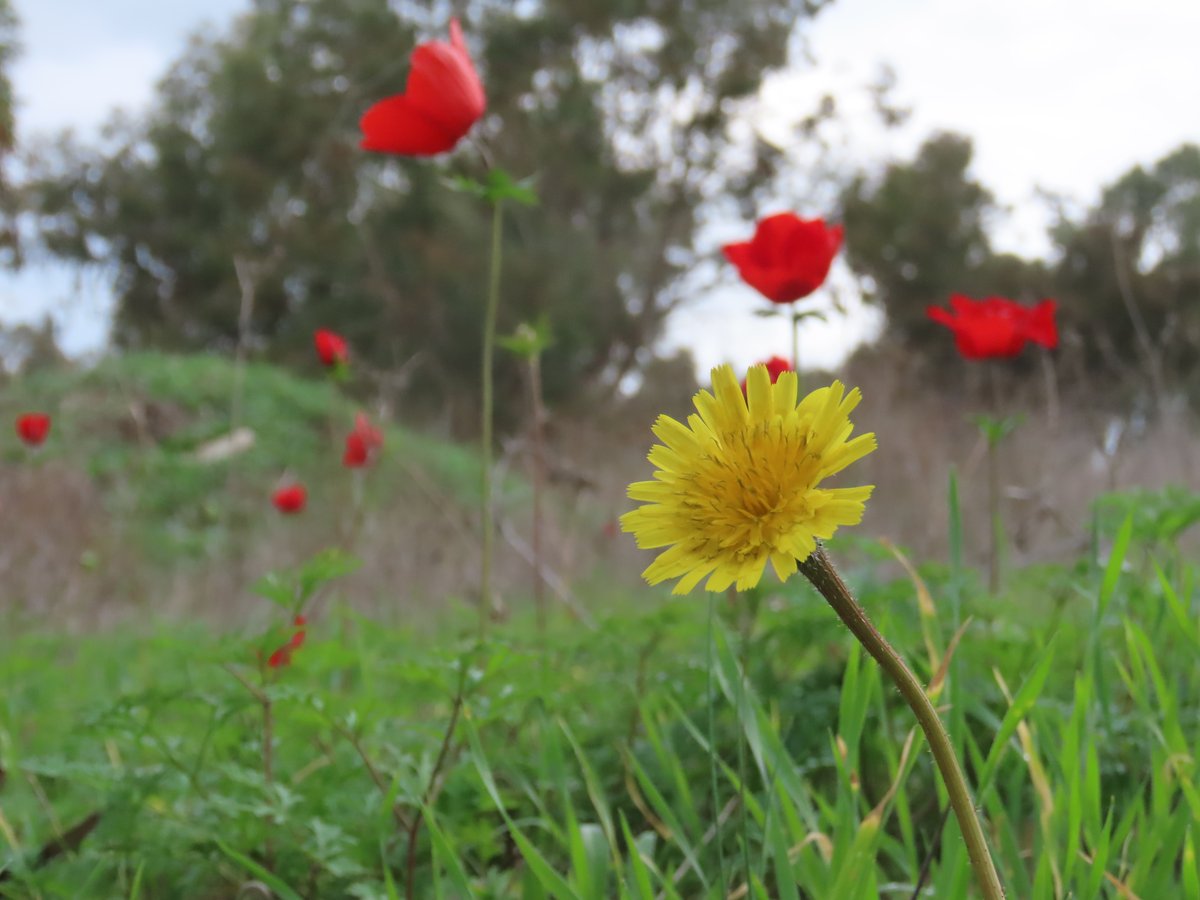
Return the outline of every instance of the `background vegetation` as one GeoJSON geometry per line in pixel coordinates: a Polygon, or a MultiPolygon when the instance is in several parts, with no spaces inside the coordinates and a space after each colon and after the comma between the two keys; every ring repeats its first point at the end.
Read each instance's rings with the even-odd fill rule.
{"type": "MultiPolygon", "coordinates": [[[[0,333],[0,422],[32,407],[55,412],[53,440],[35,457],[6,442],[0,460],[0,897],[255,897],[853,898],[970,896],[964,848],[909,714],[814,594],[797,581],[717,604],[713,633],[702,599],[672,600],[637,583],[643,559],[615,529],[628,481],[644,475],[649,420],[686,411],[696,376],[687,354],[663,359],[656,343],[668,315],[698,291],[708,222],[792,202],[789,155],[735,125],[822,3],[781,0],[472,2],[464,13],[491,104],[473,148],[441,166],[371,158],[356,149],[358,113],[402,83],[408,47],[443,28],[450,5],[379,0],[256,0],[236,23],[196,38],[164,77],[145,116],[118,119],[95,141],[65,135],[35,149],[13,144],[12,88],[1,75],[20,39],[8,2],[0,0],[0,208],[9,263],[34,252],[112,276],[116,300],[113,352],[94,366],[64,358],[49,324],[0,333]],[[498,621],[486,643],[469,636],[478,593],[479,455],[452,440],[474,431],[487,230],[475,201],[446,184],[494,159],[536,183],[539,207],[514,211],[505,237],[504,330],[546,315],[555,338],[545,357],[551,481],[544,569],[531,573],[529,390],[515,357],[501,360],[498,621]],[[338,466],[341,439],[362,409],[386,426],[384,457],[363,474],[338,466]],[[310,344],[315,326],[339,329],[353,346],[353,381],[321,380],[310,344]],[[307,514],[283,520],[268,505],[273,486],[293,476],[311,488],[307,514]],[[306,640],[285,669],[261,663],[292,634],[296,597],[305,598],[306,640]],[[537,628],[527,600],[539,575],[552,597],[550,628],[537,628]],[[236,453],[214,449],[242,428],[249,441],[236,453]]],[[[1200,804],[1194,752],[1200,741],[1195,398],[1200,384],[1200,148],[1188,144],[1116,178],[1092,208],[1059,207],[1049,259],[1022,259],[993,249],[994,199],[972,172],[969,139],[938,133],[910,158],[867,172],[830,168],[850,268],[887,321],[881,341],[859,350],[841,374],[866,392],[860,417],[886,450],[863,462],[862,480],[880,485],[863,527],[833,549],[865,606],[935,693],[974,784],[1011,897],[1200,898],[1200,804]],[[954,291],[1061,302],[1062,349],[999,366],[992,382],[963,367],[923,309],[954,291]],[[967,416],[987,403],[991,388],[1028,413],[1004,461],[1005,589],[989,594],[976,573],[991,526],[983,499],[982,447],[967,416]]],[[[794,135],[798,146],[818,145],[827,102],[794,135]]]]}

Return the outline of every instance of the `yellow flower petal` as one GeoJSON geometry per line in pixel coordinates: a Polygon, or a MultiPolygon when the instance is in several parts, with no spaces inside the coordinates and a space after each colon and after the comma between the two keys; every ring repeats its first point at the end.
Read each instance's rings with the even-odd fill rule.
{"type": "Polygon", "coordinates": [[[665,548],[642,575],[653,585],[677,577],[674,593],[688,593],[706,579],[705,590],[748,589],[758,583],[768,562],[782,581],[815,549],[817,539],[828,539],[839,527],[859,523],[872,487],[820,488],[820,482],[871,452],[877,446],[873,433],[850,438],[853,428],[849,415],[862,399],[858,389],[848,392],[840,382],[818,389],[797,402],[798,382],[794,372],[783,372],[773,386],[764,366],[749,371],[745,395],[729,365],[712,370],[712,391],[700,391],[693,400],[696,411],[685,423],[660,415],[652,430],[661,443],[650,450],[649,459],[656,469],[652,480],[630,484],[629,497],[645,504],[621,517],[622,529],[633,533],[640,548],[665,548]]]}

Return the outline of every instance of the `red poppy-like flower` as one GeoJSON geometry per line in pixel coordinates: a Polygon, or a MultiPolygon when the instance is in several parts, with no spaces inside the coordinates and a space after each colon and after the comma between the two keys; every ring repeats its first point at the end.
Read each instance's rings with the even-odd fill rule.
{"type": "Polygon", "coordinates": [[[324,329],[317,329],[314,334],[314,342],[317,354],[322,364],[328,367],[344,364],[348,361],[348,344],[342,336],[330,330],[324,329]]]}
{"type": "Polygon", "coordinates": [[[363,133],[362,148],[371,151],[413,156],[430,156],[452,150],[486,111],[486,100],[481,82],[468,53],[457,18],[450,21],[450,43],[432,41],[418,45],[413,53],[405,93],[386,98],[370,107],[361,120],[360,126],[363,133]]]}
{"type": "Polygon", "coordinates": [[[758,222],[754,236],[750,241],[727,244],[722,248],[726,259],[737,267],[742,279],[775,304],[791,303],[810,295],[823,284],[843,240],[843,226],[828,227],[823,219],[804,220],[792,213],[781,213],[764,218],[758,222]]]}
{"type": "Polygon", "coordinates": [[[36,412],[21,414],[16,421],[16,431],[20,438],[26,445],[34,447],[39,446],[45,441],[49,433],[51,425],[51,418],[48,414],[36,412]]]}
{"type": "Polygon", "coordinates": [[[950,310],[936,306],[926,308],[929,318],[951,329],[958,350],[963,357],[972,360],[1016,357],[1029,341],[1053,350],[1058,344],[1058,333],[1055,319],[1056,303],[1052,300],[1043,300],[1034,307],[1027,307],[1009,299],[994,297],[977,300],[955,293],[949,298],[950,310]]]}
{"type": "Polygon", "coordinates": [[[285,514],[295,514],[301,512],[305,507],[307,499],[307,492],[305,487],[298,483],[292,483],[276,489],[272,496],[272,501],[277,510],[285,514]]]}
{"type": "MultiPolygon", "coordinates": [[[[770,383],[775,384],[782,373],[789,371],[794,371],[792,365],[785,359],[779,356],[774,356],[769,359],[758,364],[765,366],[770,377],[770,383]]],[[[744,378],[741,385],[744,394],[746,391],[746,381],[744,378]]]]}
{"type": "Polygon", "coordinates": [[[306,618],[302,615],[297,615],[293,621],[296,629],[289,641],[275,650],[268,658],[267,664],[271,668],[279,668],[289,665],[292,661],[292,654],[303,646],[306,636],[306,618]]]}
{"type": "Polygon", "coordinates": [[[376,451],[383,447],[383,432],[374,426],[362,412],[356,414],[355,424],[353,429],[346,437],[343,465],[350,468],[357,468],[369,465],[376,451]]]}

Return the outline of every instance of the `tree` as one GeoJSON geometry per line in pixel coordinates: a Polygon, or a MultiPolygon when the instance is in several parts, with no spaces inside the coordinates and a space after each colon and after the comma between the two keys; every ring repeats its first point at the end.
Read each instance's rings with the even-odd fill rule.
{"type": "Polygon", "coordinates": [[[1052,231],[1059,259],[1054,271],[1055,288],[1065,316],[1085,337],[1086,360],[1091,371],[1141,378],[1161,403],[1168,392],[1200,377],[1200,224],[1200,146],[1186,143],[1148,168],[1136,166],[1102,190],[1098,204],[1075,217],[1062,212],[1052,231]]]}
{"type": "Polygon", "coordinates": [[[9,69],[20,48],[18,37],[18,22],[10,0],[0,0],[0,249],[7,263],[14,265],[20,263],[19,246],[15,224],[13,220],[18,210],[17,193],[12,189],[6,170],[7,159],[15,147],[15,133],[14,96],[9,69]]]}
{"type": "MultiPolygon", "coordinates": [[[[472,422],[488,227],[476,200],[446,190],[438,164],[369,157],[357,149],[356,119],[372,100],[402,89],[407,55],[419,36],[444,33],[447,6],[366,0],[258,0],[223,38],[197,38],[164,79],[146,120],[114,124],[107,149],[63,143],[37,174],[34,186],[46,246],[65,259],[111,266],[117,294],[115,337],[120,345],[221,349],[243,340],[277,360],[308,360],[311,329],[331,324],[349,335],[358,357],[384,369],[412,359],[409,401],[457,411],[453,419],[472,422]]],[[[805,0],[657,0],[651,3],[555,0],[517,4],[488,0],[472,4],[465,26],[487,86],[490,114],[475,138],[509,173],[536,178],[540,208],[512,211],[506,239],[502,330],[545,313],[556,337],[543,362],[549,399],[560,399],[601,378],[613,380],[640,365],[670,310],[684,300],[676,276],[693,261],[698,208],[723,192],[765,183],[775,172],[756,155],[741,153],[727,125],[769,69],[785,63],[792,26],[821,7],[805,0]]],[[[448,163],[454,171],[481,174],[479,157],[467,151],[448,163]]],[[[501,380],[516,392],[516,367],[501,380]]]]}
{"type": "Polygon", "coordinates": [[[861,174],[852,179],[842,193],[842,208],[846,229],[846,257],[852,269],[861,277],[867,299],[881,306],[886,315],[885,338],[938,364],[951,360],[956,353],[943,328],[927,319],[927,306],[944,303],[952,292],[978,297],[999,295],[1028,302],[1050,296],[1050,276],[1044,264],[993,251],[988,233],[989,221],[996,211],[992,194],[969,174],[973,148],[969,138],[944,132],[925,140],[912,161],[892,163],[877,178],[861,174]]]}

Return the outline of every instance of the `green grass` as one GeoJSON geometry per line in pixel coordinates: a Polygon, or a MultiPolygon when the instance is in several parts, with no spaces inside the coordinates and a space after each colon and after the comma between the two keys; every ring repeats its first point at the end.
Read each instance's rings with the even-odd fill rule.
{"type": "MultiPolygon", "coordinates": [[[[435,633],[387,629],[338,607],[315,623],[292,666],[260,686],[254,651],[282,638],[241,638],[181,625],[76,638],[4,631],[0,641],[0,764],[8,776],[0,794],[1,897],[253,897],[255,881],[282,897],[397,897],[408,893],[409,825],[424,812],[414,845],[414,897],[653,897],[908,898],[926,856],[932,856],[925,897],[972,897],[966,856],[953,818],[936,840],[945,800],[919,735],[911,738],[913,718],[813,591],[795,581],[719,604],[714,671],[718,798],[710,790],[707,604],[653,593],[601,617],[596,629],[559,621],[542,642],[527,622],[501,624],[485,647],[472,647],[450,622],[435,633]],[[101,819],[75,850],[39,866],[39,851],[93,812],[101,819]],[[263,705],[229,668],[270,699],[273,737],[270,780],[263,767],[263,705]],[[438,777],[433,777],[465,661],[465,702],[438,777]]],[[[1128,526],[1104,566],[1091,560],[1015,573],[1002,597],[988,597],[971,571],[923,567],[933,605],[922,612],[911,581],[890,576],[883,551],[860,539],[836,554],[857,561],[845,572],[863,603],[925,681],[932,679],[957,623],[968,621],[937,703],[964,758],[1011,898],[1200,898],[1200,807],[1195,754],[1200,742],[1200,631],[1195,566],[1146,543],[1128,526]]]]}
{"type": "MultiPolygon", "coordinates": [[[[51,438],[37,456],[36,465],[61,464],[87,473],[101,493],[106,510],[147,560],[163,566],[227,555],[261,523],[273,487],[285,473],[305,481],[315,509],[328,509],[340,500],[342,441],[360,407],[328,379],[306,379],[272,365],[253,363],[245,367],[240,421],[255,432],[252,448],[220,463],[199,463],[194,454],[207,443],[228,434],[237,374],[232,361],[217,356],[141,353],[107,358],[92,369],[46,371],[7,386],[0,394],[0,419],[11,422],[21,410],[40,409],[54,416],[51,438]]],[[[480,477],[478,456],[470,449],[395,426],[386,429],[386,454],[399,464],[379,466],[372,473],[372,501],[380,504],[401,491],[416,468],[446,497],[471,509],[478,504],[480,477]]],[[[6,461],[13,466],[26,463],[24,449],[11,439],[4,441],[6,461]]]]}

